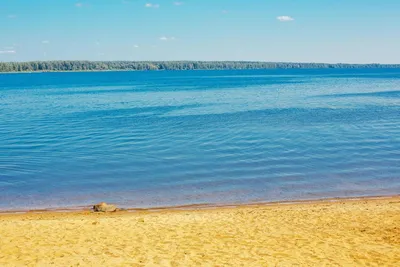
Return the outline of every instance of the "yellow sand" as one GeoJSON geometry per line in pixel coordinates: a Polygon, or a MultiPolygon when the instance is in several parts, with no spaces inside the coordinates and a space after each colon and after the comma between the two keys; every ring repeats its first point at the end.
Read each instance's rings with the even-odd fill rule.
{"type": "Polygon", "coordinates": [[[152,212],[146,211],[132,213],[120,212],[109,214],[95,214],[88,212],[64,213],[36,213],[5,215],[0,215],[0,266],[192,266],[366,266],[400,266],[400,197],[352,201],[303,203],[296,204],[244,206],[233,208],[219,208],[203,210],[168,210],[152,212]]]}

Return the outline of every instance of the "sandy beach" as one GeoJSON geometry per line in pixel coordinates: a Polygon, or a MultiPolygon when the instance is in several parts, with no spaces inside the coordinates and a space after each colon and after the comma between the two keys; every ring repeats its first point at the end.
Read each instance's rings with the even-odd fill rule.
{"type": "Polygon", "coordinates": [[[0,214],[0,266],[206,266],[367,266],[396,266],[400,261],[400,197],[396,197],[352,200],[324,201],[284,204],[245,205],[237,207],[223,207],[203,209],[143,211],[106,213],[94,213],[90,211],[68,212],[30,212],[19,214],[0,214]]]}

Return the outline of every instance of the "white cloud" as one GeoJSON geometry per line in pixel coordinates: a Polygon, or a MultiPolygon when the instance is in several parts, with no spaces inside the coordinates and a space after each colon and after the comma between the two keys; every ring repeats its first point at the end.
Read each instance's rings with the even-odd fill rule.
{"type": "Polygon", "coordinates": [[[42,44],[48,44],[51,43],[47,40],[44,40],[43,39],[42,44]]]}
{"type": "Polygon", "coordinates": [[[0,50],[0,54],[16,54],[16,51],[14,50],[0,50]]]}
{"type": "Polygon", "coordinates": [[[294,21],[293,20],[295,19],[289,16],[278,16],[277,19],[278,20],[282,22],[294,21]]]}
{"type": "Polygon", "coordinates": [[[150,8],[158,8],[161,6],[158,4],[147,3],[146,2],[145,7],[150,8]]]}
{"type": "Polygon", "coordinates": [[[177,39],[175,37],[171,37],[163,36],[159,38],[161,41],[171,41],[177,39]]]}
{"type": "Polygon", "coordinates": [[[174,2],[174,5],[179,6],[185,4],[182,2],[174,2]]]}

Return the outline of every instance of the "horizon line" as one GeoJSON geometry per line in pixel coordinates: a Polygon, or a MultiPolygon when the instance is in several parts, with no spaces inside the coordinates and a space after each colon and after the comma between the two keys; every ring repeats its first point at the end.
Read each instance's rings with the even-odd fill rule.
{"type": "Polygon", "coordinates": [[[219,62],[242,63],[264,63],[287,64],[318,64],[337,65],[341,64],[350,65],[400,65],[400,63],[380,63],[376,62],[364,63],[359,63],[337,62],[333,63],[323,62],[315,62],[309,61],[311,62],[291,61],[268,61],[246,60],[98,60],[76,59],[70,60],[58,59],[53,60],[40,60],[18,61],[0,61],[0,64],[9,63],[19,63],[42,62],[143,62],[150,63],[155,62],[159,63],[170,62],[208,62],[212,63],[219,62]]]}

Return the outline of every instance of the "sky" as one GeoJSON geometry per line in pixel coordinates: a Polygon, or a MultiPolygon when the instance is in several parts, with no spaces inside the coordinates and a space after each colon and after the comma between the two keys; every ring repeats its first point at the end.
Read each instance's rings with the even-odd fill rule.
{"type": "Polygon", "coordinates": [[[366,63],[400,63],[400,0],[146,0],[0,0],[0,61],[67,60],[233,60],[289,62],[366,63]]]}

